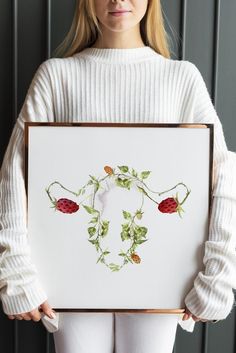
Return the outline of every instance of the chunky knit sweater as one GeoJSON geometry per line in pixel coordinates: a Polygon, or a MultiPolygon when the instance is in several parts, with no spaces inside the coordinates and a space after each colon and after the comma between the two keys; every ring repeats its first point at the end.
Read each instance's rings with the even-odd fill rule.
{"type": "MultiPolygon", "coordinates": [[[[236,153],[228,150],[220,121],[212,102],[205,83],[196,65],[186,60],[177,60],[165,58],[150,47],[144,47],[121,49],[109,49],[87,48],[68,58],[52,58],[45,61],[38,67],[27,93],[23,106],[17,119],[1,166],[0,183],[0,296],[4,312],[10,314],[27,312],[37,307],[48,297],[37,276],[38,271],[31,258],[27,236],[26,213],[26,201],[23,152],[24,134],[24,121],[47,122],[128,122],[199,123],[214,123],[214,180],[212,194],[213,196],[208,239],[205,243],[203,263],[205,268],[196,275],[192,288],[185,297],[185,304],[194,315],[206,320],[221,320],[226,318],[233,308],[234,302],[234,290],[236,284],[236,153]]],[[[193,331],[195,322],[191,319],[182,322],[182,314],[178,323],[187,331],[193,331]]]]}

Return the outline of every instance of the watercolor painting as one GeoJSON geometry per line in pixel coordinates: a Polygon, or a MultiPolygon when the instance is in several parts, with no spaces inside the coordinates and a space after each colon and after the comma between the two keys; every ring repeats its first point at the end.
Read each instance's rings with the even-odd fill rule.
{"type": "Polygon", "coordinates": [[[39,278],[53,307],[59,310],[123,310],[127,309],[142,310],[177,310],[184,307],[183,299],[197,273],[203,266],[204,245],[208,232],[211,192],[213,141],[211,124],[164,124],[60,123],[33,123],[26,123],[25,146],[25,173],[26,179],[28,238],[31,251],[31,258],[37,269],[39,278]]]}
{"type": "Polygon", "coordinates": [[[88,241],[95,247],[99,255],[96,263],[100,262],[107,266],[112,271],[119,271],[125,265],[129,263],[134,264],[141,264],[141,259],[137,252],[140,245],[147,241],[148,228],[144,225],[140,224],[140,220],[143,218],[144,212],[143,208],[144,200],[148,198],[153,203],[157,205],[156,210],[163,213],[177,213],[181,218],[184,211],[182,206],[191,192],[183,182],[180,182],[170,189],[161,192],[151,190],[148,186],[146,180],[152,171],[148,170],[142,171],[138,173],[135,169],[125,165],[113,167],[107,165],[103,168],[106,175],[99,178],[89,174],[90,178],[86,184],[76,192],[70,190],[57,181],[53,182],[45,189],[53,208],[63,213],[69,214],[77,212],[81,209],[81,205],[91,215],[90,224],[87,229],[89,237],[88,241]],[[130,245],[127,251],[121,249],[119,254],[123,259],[122,265],[111,262],[107,263],[107,256],[111,253],[107,247],[104,251],[101,244],[103,238],[109,236],[109,225],[110,221],[102,218],[102,211],[96,207],[96,197],[104,198],[109,189],[103,187],[104,184],[108,185],[107,181],[109,178],[115,186],[127,189],[128,192],[131,187],[135,187],[137,191],[141,193],[141,204],[133,213],[129,210],[122,210],[124,221],[121,225],[121,229],[120,236],[123,242],[128,241],[130,245]],[[67,198],[61,198],[57,199],[53,197],[51,189],[56,183],[63,189],[77,197],[84,195],[88,188],[92,188],[92,192],[80,201],[76,202],[67,198]],[[175,195],[163,199],[159,202],[149,195],[154,193],[160,196],[175,189],[181,184],[185,189],[186,194],[182,202],[178,198],[178,191],[175,195]],[[90,205],[82,203],[89,197],[92,201],[90,205]],[[102,188],[102,193],[98,194],[102,188]]]}

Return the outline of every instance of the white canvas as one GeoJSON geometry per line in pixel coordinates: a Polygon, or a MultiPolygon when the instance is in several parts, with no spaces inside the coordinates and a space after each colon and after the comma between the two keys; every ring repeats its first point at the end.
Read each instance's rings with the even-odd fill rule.
{"type": "Polygon", "coordinates": [[[71,126],[49,125],[45,124],[28,125],[28,159],[27,163],[28,183],[27,187],[28,207],[28,232],[33,261],[37,267],[39,277],[47,293],[51,306],[56,309],[175,309],[184,308],[183,298],[192,287],[195,276],[203,266],[202,261],[208,227],[210,168],[210,129],[189,125],[185,127],[165,125],[152,127],[112,126],[81,126],[75,123],[71,126]],[[89,238],[88,227],[95,225],[89,221],[98,214],[89,214],[83,205],[91,207],[93,198],[91,195],[94,185],[86,186],[84,195],[74,195],[91,179],[90,175],[99,180],[104,177],[107,182],[100,182],[103,189],[99,189],[95,195],[94,209],[99,210],[101,219],[109,221],[108,233],[99,239],[101,248],[111,252],[104,256],[106,263],[122,264],[125,257],[118,255],[121,250],[126,251],[130,247],[131,241],[121,239],[122,224],[131,222],[124,218],[123,210],[133,214],[142,206],[142,219],[134,218],[137,225],[147,228],[147,233],[140,238],[146,241],[138,245],[133,262],[128,261],[122,268],[116,271],[97,260],[101,254],[90,241],[97,236],[89,238]],[[118,186],[108,171],[121,172],[120,166],[127,166],[131,174],[132,168],[137,172],[140,180],[141,171],[149,171],[143,181],[149,189],[134,178],[130,189],[118,186]],[[180,182],[184,183],[190,191],[182,207],[181,218],[178,212],[163,213],[158,210],[158,204],[164,199],[178,195],[180,202],[186,195],[186,188],[181,184],[176,188],[159,196],[157,192],[162,192],[170,189],[180,182]],[[75,213],[67,214],[55,209],[45,189],[55,182],[50,188],[50,194],[53,199],[67,198],[79,204],[79,208],[75,213]],[[152,200],[136,186],[143,187],[152,200]]]}

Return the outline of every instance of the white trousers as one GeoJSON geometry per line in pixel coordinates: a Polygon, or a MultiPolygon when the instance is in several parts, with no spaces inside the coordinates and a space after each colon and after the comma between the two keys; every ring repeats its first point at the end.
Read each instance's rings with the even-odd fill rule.
{"type": "Polygon", "coordinates": [[[56,353],[172,353],[174,345],[179,316],[179,314],[139,313],[87,313],[83,312],[65,313],[60,313],[59,327],[58,331],[54,332],[53,334],[56,353]]]}

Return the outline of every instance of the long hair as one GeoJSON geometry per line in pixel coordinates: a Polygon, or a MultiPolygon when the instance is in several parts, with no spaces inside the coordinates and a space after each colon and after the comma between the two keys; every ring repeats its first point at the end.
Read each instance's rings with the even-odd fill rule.
{"type": "MultiPolygon", "coordinates": [[[[61,57],[68,57],[92,45],[97,39],[99,33],[102,34],[96,14],[93,0],[77,0],[75,11],[71,27],[65,38],[59,46],[55,50],[53,55],[61,57]]],[[[145,45],[148,45],[158,53],[167,58],[170,58],[170,51],[168,43],[169,38],[164,26],[164,22],[162,14],[162,10],[160,0],[148,0],[148,4],[146,12],[140,23],[140,31],[142,39],[145,45]]]]}

